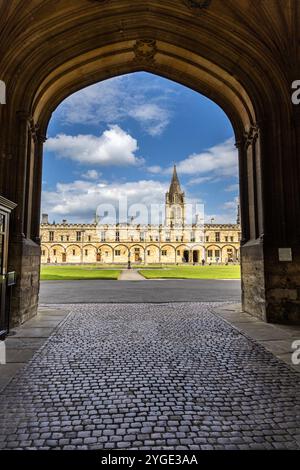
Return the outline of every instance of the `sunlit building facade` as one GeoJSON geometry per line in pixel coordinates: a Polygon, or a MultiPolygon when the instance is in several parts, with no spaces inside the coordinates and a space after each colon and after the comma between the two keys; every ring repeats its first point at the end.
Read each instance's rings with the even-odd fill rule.
{"type": "Polygon", "coordinates": [[[92,224],[69,224],[66,219],[57,224],[49,224],[48,214],[43,214],[40,232],[41,242],[41,263],[76,264],[92,263],[105,264],[125,264],[129,261],[134,264],[169,264],[238,263],[240,258],[240,233],[239,209],[236,224],[201,224],[196,223],[186,224],[186,205],[184,193],[181,189],[177,174],[176,167],[174,167],[171,183],[165,199],[165,223],[158,225],[146,225],[130,223],[102,224],[96,221],[92,224]]]}

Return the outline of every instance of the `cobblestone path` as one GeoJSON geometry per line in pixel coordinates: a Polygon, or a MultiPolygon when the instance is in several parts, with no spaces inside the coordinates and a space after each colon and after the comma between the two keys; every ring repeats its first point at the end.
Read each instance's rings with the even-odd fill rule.
{"type": "Polygon", "coordinates": [[[239,333],[228,324],[211,312],[215,304],[196,303],[172,304],[113,304],[73,305],[71,313],[60,328],[0,395],[0,448],[69,449],[110,449],[114,448],[171,449],[299,449],[299,423],[296,416],[299,411],[299,375],[258,345],[239,333]]]}

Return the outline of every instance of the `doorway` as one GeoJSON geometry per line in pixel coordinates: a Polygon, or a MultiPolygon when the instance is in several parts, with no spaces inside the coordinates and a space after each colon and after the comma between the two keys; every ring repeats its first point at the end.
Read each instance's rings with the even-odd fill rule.
{"type": "Polygon", "coordinates": [[[199,263],[199,252],[198,250],[194,250],[193,253],[193,263],[199,263]]]}

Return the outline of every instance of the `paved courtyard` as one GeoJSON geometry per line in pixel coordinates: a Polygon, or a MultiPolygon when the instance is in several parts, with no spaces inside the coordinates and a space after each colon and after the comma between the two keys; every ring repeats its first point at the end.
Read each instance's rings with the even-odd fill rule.
{"type": "Polygon", "coordinates": [[[217,302],[228,301],[240,302],[241,298],[241,285],[240,280],[211,280],[205,279],[197,280],[193,279],[183,280],[167,280],[146,280],[138,281],[134,280],[112,281],[107,280],[57,281],[45,281],[41,282],[40,291],[40,303],[47,304],[59,303],[63,304],[76,303],[141,303],[146,302],[155,303],[160,302],[164,303],[173,302],[207,302],[213,300],[217,302]]]}
{"type": "Polygon", "coordinates": [[[0,395],[0,448],[15,449],[130,449],[299,449],[299,390],[300,382],[298,374],[259,345],[240,333],[212,311],[221,305],[217,303],[174,303],[169,304],[85,304],[69,306],[71,312],[56,331],[36,353],[25,369],[21,369],[0,395]]]}

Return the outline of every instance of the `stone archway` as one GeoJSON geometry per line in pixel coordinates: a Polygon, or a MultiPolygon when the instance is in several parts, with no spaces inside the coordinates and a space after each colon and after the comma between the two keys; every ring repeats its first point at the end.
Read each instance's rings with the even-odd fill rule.
{"type": "Polygon", "coordinates": [[[206,95],[222,107],[232,122],[239,152],[242,234],[241,242],[243,307],[248,312],[267,321],[299,322],[300,312],[299,291],[300,251],[298,240],[300,236],[299,165],[300,131],[295,108],[290,101],[290,80],[300,72],[297,60],[297,47],[289,48],[291,68],[287,68],[286,42],[297,45],[297,32],[294,26],[300,17],[299,2],[291,0],[279,9],[276,1],[262,2],[254,7],[249,0],[233,0],[229,2],[209,2],[199,15],[196,10],[188,7],[189,1],[164,2],[135,0],[134,7],[130,0],[123,0],[117,9],[115,1],[61,0],[58,12],[49,1],[27,0],[25,9],[22,0],[3,2],[0,8],[0,16],[5,23],[4,34],[1,42],[3,49],[1,77],[7,86],[7,105],[0,107],[1,128],[0,133],[0,193],[18,204],[13,216],[9,258],[10,268],[17,271],[18,283],[13,304],[13,324],[20,323],[36,313],[40,248],[39,231],[42,158],[43,146],[51,113],[62,100],[80,88],[112,76],[143,70],[174,80],[206,95]],[[279,248],[291,247],[293,259],[283,265],[279,258],[279,248]]]}

